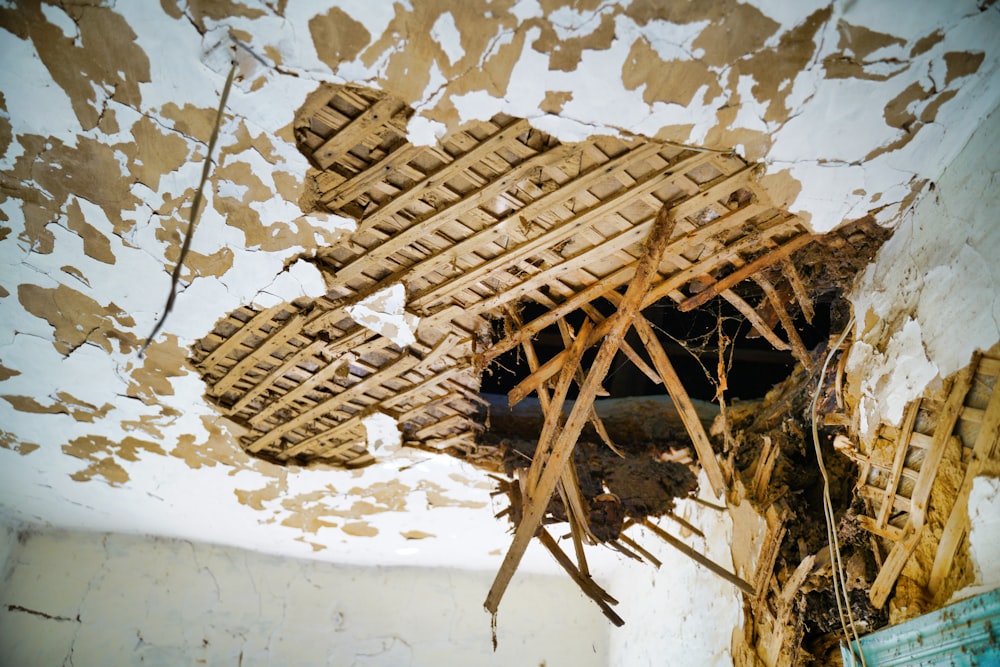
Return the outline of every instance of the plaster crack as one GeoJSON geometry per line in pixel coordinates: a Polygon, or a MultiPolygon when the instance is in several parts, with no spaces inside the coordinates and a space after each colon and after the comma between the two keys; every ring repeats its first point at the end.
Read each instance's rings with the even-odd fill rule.
{"type": "Polygon", "coordinates": [[[6,607],[8,611],[19,612],[37,616],[46,619],[61,622],[71,622],[82,623],[79,614],[74,618],[49,614],[45,612],[28,608],[15,604],[8,604],[6,607]]]}

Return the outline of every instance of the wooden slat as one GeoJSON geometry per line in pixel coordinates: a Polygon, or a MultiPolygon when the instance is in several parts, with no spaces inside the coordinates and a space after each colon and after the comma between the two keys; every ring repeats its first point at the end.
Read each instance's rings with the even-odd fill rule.
{"type": "Polygon", "coordinates": [[[876,520],[877,525],[883,526],[887,525],[893,505],[893,499],[896,494],[909,448],[909,439],[919,412],[920,400],[918,399],[911,402],[905,409],[899,437],[896,443],[893,463],[885,490],[885,497],[876,520]]]}
{"type": "Polygon", "coordinates": [[[206,373],[212,373],[216,365],[233,351],[248,337],[254,334],[264,325],[271,321],[274,316],[285,306],[281,304],[258,312],[236,332],[231,336],[227,338],[197,365],[206,373]]]}
{"type": "Polygon", "coordinates": [[[772,307],[775,311],[785,331],[792,349],[793,356],[807,369],[812,366],[812,361],[798,332],[774,286],[763,275],[756,275],[752,278],[761,287],[772,307]]]}
{"type": "Polygon", "coordinates": [[[715,282],[701,292],[680,303],[677,308],[684,313],[702,305],[712,298],[716,296],[723,290],[731,288],[743,280],[783,259],[816,238],[809,234],[802,234],[790,240],[776,249],[765,254],[723,278],[715,282]]]}
{"type": "MultiPolygon", "coordinates": [[[[580,214],[552,227],[544,233],[508,250],[501,259],[475,267],[430,290],[416,295],[411,303],[416,309],[442,296],[467,287],[482,280],[492,271],[526,259],[545,248],[566,240],[596,221],[611,215],[632,198],[661,188],[673,178],[683,178],[682,173],[665,179],[654,173],[641,181],[632,190],[623,190],[580,214]]],[[[625,232],[632,243],[641,239],[641,234],[647,234],[655,219],[655,215],[625,232]]],[[[689,199],[670,210],[676,218],[690,208],[689,199]]],[[[734,175],[734,179],[749,178],[748,169],[734,175]]],[[[701,157],[688,159],[692,165],[705,159],[701,157]]],[[[500,303],[493,302],[488,308],[497,307],[500,303]]]]}
{"type": "Polygon", "coordinates": [[[289,432],[333,411],[340,409],[351,400],[388,378],[397,376],[418,364],[420,360],[408,352],[405,352],[390,363],[367,376],[357,383],[287,420],[258,437],[248,448],[251,452],[257,452],[289,432]]]}
{"type": "Polygon", "coordinates": [[[313,158],[322,169],[326,169],[335,163],[342,155],[361,142],[365,134],[386,123],[397,113],[405,107],[402,101],[392,97],[386,97],[374,104],[355,118],[346,126],[336,132],[314,151],[313,158]]]}
{"type": "Polygon", "coordinates": [[[230,414],[236,414],[249,404],[252,400],[271,387],[277,379],[282,377],[308,357],[318,354],[326,344],[321,340],[314,340],[306,346],[290,354],[242,396],[239,400],[225,411],[230,414]]]}
{"type": "Polygon", "coordinates": [[[232,367],[210,387],[208,393],[214,396],[219,396],[226,392],[230,387],[244,377],[246,373],[295,336],[299,334],[304,323],[304,317],[299,313],[295,313],[280,326],[275,328],[266,340],[232,367]]]}
{"type": "MultiPolygon", "coordinates": [[[[637,160],[649,157],[662,148],[656,144],[646,144],[585,172],[559,189],[545,195],[508,214],[504,219],[447,248],[392,276],[391,281],[410,281],[453,265],[460,260],[467,261],[477,250],[506,236],[513,234],[523,216],[530,220],[575,194],[592,186],[609,174],[625,170],[637,160]]],[[[501,257],[475,268],[484,276],[516,261],[516,257],[505,252],[501,257]]],[[[415,308],[421,304],[415,299],[412,303],[415,308]]],[[[557,238],[552,244],[556,243],[562,238],[557,238]]],[[[426,299],[435,298],[427,294],[426,299]]]]}
{"type": "MultiPolygon", "coordinates": [[[[563,468],[570,459],[577,440],[591,410],[597,389],[605,376],[654,276],[675,224],[667,209],[663,207],[646,242],[642,260],[616,314],[607,320],[611,324],[566,422],[551,448],[551,453],[543,460],[536,456],[531,467],[544,466],[532,495],[527,500],[521,520],[515,531],[514,539],[485,601],[486,609],[495,614],[502,596],[530,541],[538,529],[563,468]]],[[[548,444],[540,442],[539,447],[543,452],[548,444]]]]}
{"type": "MultiPolygon", "coordinates": [[[[952,562],[962,540],[969,530],[968,501],[975,478],[981,474],[987,463],[995,454],[998,441],[1000,437],[1000,386],[994,386],[986,408],[986,413],[972,448],[972,455],[960,488],[941,536],[928,584],[928,589],[932,596],[936,596],[940,590],[951,569],[952,562]]],[[[982,372],[982,362],[978,369],[982,372]]]]}

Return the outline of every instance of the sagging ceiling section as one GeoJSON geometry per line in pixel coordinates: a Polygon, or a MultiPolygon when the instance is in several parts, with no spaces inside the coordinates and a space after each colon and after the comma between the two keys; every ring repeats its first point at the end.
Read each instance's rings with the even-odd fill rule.
{"type": "MultiPolygon", "coordinates": [[[[221,412],[247,428],[241,444],[252,455],[283,463],[361,466],[374,461],[365,447],[364,419],[379,412],[398,420],[405,444],[473,457],[481,453],[478,390],[483,369],[500,354],[526,344],[544,328],[558,324],[568,349],[533,370],[511,393],[511,403],[556,381],[578,335],[565,317],[582,311],[587,329],[578,347],[597,346],[614,325],[615,311],[636,274],[652,230],[668,228],[664,251],[657,256],[636,308],[635,322],[642,326],[641,310],[665,299],[688,311],[718,296],[735,306],[768,341],[806,363],[807,354],[783,302],[808,315],[813,308],[794,261],[816,240],[797,217],[775,207],[757,181],[758,169],[734,155],[631,137],[599,136],[580,143],[562,143],[523,120],[503,115],[467,124],[432,146],[413,146],[406,137],[411,108],[381,91],[348,85],[323,87],[309,99],[296,120],[296,141],[317,168],[309,177],[303,206],[356,219],[356,231],[336,246],[319,248],[311,258],[327,278],[327,295],[261,310],[246,306],[228,315],[194,347],[193,358],[221,412]],[[399,284],[405,287],[405,313],[419,318],[411,345],[402,344],[390,329],[371,330],[353,320],[348,309],[399,284]],[[762,302],[753,306],[732,289],[752,277],[762,302]],[[532,301],[542,314],[521,322],[520,305],[532,301]],[[507,323],[503,333],[495,334],[497,320],[507,323]]],[[[643,351],[622,341],[622,352],[656,383],[664,383],[679,406],[687,402],[682,383],[663,367],[666,357],[655,336],[643,336],[643,351]]],[[[715,488],[723,484],[699,420],[684,421],[715,488]]]]}

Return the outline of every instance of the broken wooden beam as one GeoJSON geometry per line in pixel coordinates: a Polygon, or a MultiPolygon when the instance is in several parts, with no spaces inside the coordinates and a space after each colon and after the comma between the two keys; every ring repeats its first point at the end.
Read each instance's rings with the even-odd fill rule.
{"type": "MultiPolygon", "coordinates": [[[[536,456],[531,468],[539,468],[537,484],[526,501],[523,515],[516,529],[513,542],[503,562],[484,604],[487,610],[495,614],[503,595],[527,548],[528,544],[538,529],[564,467],[571,458],[577,440],[589,416],[597,391],[609,369],[624,337],[640,307],[647,291],[657,275],[657,267],[676,224],[665,206],[658,213],[652,230],[648,237],[633,280],[629,286],[617,312],[605,322],[608,330],[566,423],[552,445],[550,454],[544,458],[536,456]]],[[[549,444],[540,441],[537,449],[544,452],[549,444]]],[[[585,340],[590,338],[580,335],[578,339],[585,340]]]]}

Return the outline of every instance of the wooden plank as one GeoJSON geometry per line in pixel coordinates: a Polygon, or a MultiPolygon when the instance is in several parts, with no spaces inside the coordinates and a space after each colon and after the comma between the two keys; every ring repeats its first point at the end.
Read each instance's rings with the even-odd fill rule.
{"type": "Polygon", "coordinates": [[[607,618],[618,627],[624,626],[624,620],[614,612],[607,601],[610,596],[591,579],[582,575],[559,547],[556,540],[542,527],[538,532],[539,540],[577,584],[583,593],[595,602],[607,618]]]}
{"type": "MultiPolygon", "coordinates": [[[[490,360],[518,346],[522,339],[533,336],[562,317],[631,280],[635,269],[634,264],[624,266],[593,284],[577,292],[554,308],[527,324],[515,334],[507,336],[496,343],[483,353],[485,359],[490,360]]],[[[645,298],[643,308],[647,307],[692,278],[717,263],[714,256],[702,261],[687,265],[685,269],[665,279],[666,289],[657,284],[650,291],[656,295],[655,299],[645,298]]],[[[673,255],[670,261],[680,261],[676,258],[682,250],[691,245],[700,243],[712,235],[721,233],[729,228],[731,221],[726,218],[720,218],[688,235],[672,240],[666,252],[673,255]]],[[[747,245],[755,244],[756,240],[747,239],[739,243],[747,245]]]]}
{"type": "Polygon", "coordinates": [[[883,537],[892,541],[897,542],[903,539],[904,535],[903,529],[897,527],[892,525],[880,526],[876,523],[874,519],[866,515],[858,515],[858,521],[862,528],[876,535],[883,537]]]}
{"type": "Polygon", "coordinates": [[[345,153],[362,141],[364,136],[379,126],[387,123],[392,117],[407,106],[400,100],[387,96],[374,104],[359,115],[325,141],[313,154],[314,159],[321,169],[327,169],[332,165],[345,153]]]}
{"type": "Polygon", "coordinates": [[[592,329],[591,320],[585,320],[576,339],[567,351],[568,355],[560,373],[548,405],[537,445],[533,463],[529,470],[526,487],[526,499],[534,498],[539,479],[551,452],[545,449],[553,444],[562,419],[562,408],[584,352],[588,336],[592,329]],[[537,466],[534,459],[540,462],[537,466]]]}
{"type": "MultiPolygon", "coordinates": [[[[536,371],[523,380],[508,393],[509,403],[513,406],[558,372],[566,352],[560,352],[536,371]]],[[[648,307],[701,271],[703,263],[690,265],[691,266],[653,285],[643,298],[641,309],[648,307]]],[[[587,345],[592,345],[605,336],[609,327],[610,318],[596,326],[587,345]]],[[[491,359],[497,355],[498,345],[494,345],[482,354],[485,359],[491,359]]],[[[742,239],[735,244],[755,244],[759,242],[759,235],[742,239]]],[[[779,233],[785,229],[780,225],[768,231],[779,233]]],[[[609,294],[613,288],[599,283],[609,294]]]]}
{"type": "Polygon", "coordinates": [[[393,361],[342,391],[320,402],[290,419],[285,421],[258,437],[247,449],[252,452],[257,452],[291,431],[304,425],[345,405],[352,399],[360,395],[389,378],[397,376],[417,365],[420,359],[407,352],[405,352],[393,361]]]}
{"type": "Polygon", "coordinates": [[[801,310],[807,322],[811,324],[814,317],[814,309],[811,297],[809,295],[793,262],[786,256],[780,260],[780,265],[783,273],[788,281],[799,304],[801,310]]]}
{"type": "Polygon", "coordinates": [[[278,365],[270,371],[225,412],[229,414],[236,414],[245,407],[255,398],[272,386],[277,379],[283,376],[308,357],[318,354],[326,344],[321,340],[315,340],[304,347],[290,354],[278,365]]]}
{"type": "MultiPolygon", "coordinates": [[[[532,496],[527,499],[522,519],[515,531],[514,539],[485,601],[485,608],[495,614],[501,599],[530,541],[537,531],[563,469],[572,456],[576,441],[589,415],[597,390],[611,365],[622,340],[641,304],[643,297],[657,274],[656,270],[674,228],[675,223],[666,208],[662,208],[646,243],[642,259],[617,313],[606,321],[611,324],[566,422],[551,448],[551,452],[544,462],[537,456],[531,466],[544,467],[532,496]]],[[[539,443],[540,449],[546,443],[539,443]]]]}
{"type": "Polygon", "coordinates": [[[812,234],[804,233],[793,238],[777,248],[748,263],[739,269],[712,284],[701,292],[680,303],[677,308],[684,313],[702,305],[719,294],[722,290],[729,289],[748,277],[781,260],[807,244],[815,238],[812,234]]]}
{"type": "MultiPolygon", "coordinates": [[[[574,465],[567,465],[561,477],[559,486],[567,508],[577,556],[577,560],[582,573],[587,574],[587,565],[582,546],[583,535],[592,543],[599,542],[589,528],[589,514],[586,510],[574,465]]],[[[522,345],[530,370],[538,369],[539,360],[533,344],[529,338],[522,345]]],[[[551,399],[546,388],[539,387],[538,396],[543,413],[546,417],[552,413],[551,399]]],[[[510,319],[516,327],[521,325],[520,315],[513,309],[507,309],[510,319]]],[[[572,348],[572,340],[567,347],[572,348]]]]}
{"type": "Polygon", "coordinates": [[[658,526],[645,516],[640,523],[670,545],[710,571],[738,588],[747,595],[753,597],[757,593],[751,584],[717,564],[658,526]]]}
{"type": "Polygon", "coordinates": [[[321,194],[320,201],[330,209],[335,211],[352,201],[393,172],[398,162],[404,164],[427,148],[407,143],[386,154],[386,155],[363,171],[346,180],[339,182],[328,191],[321,194]]]}
{"type": "Polygon", "coordinates": [[[883,526],[887,525],[893,506],[893,500],[896,494],[909,448],[909,440],[920,408],[920,398],[910,402],[905,409],[899,437],[895,444],[894,460],[885,490],[885,496],[876,519],[877,525],[883,526]]]}
{"type": "Polygon", "coordinates": [[[881,609],[884,605],[907,561],[919,542],[922,534],[922,526],[918,527],[908,524],[902,539],[895,542],[884,562],[869,591],[869,597],[874,607],[881,609]]]}
{"type": "MultiPolygon", "coordinates": [[[[250,423],[254,426],[267,420],[281,407],[290,406],[321,384],[329,380],[343,364],[354,358],[355,352],[341,354],[340,358],[315,372],[312,376],[303,381],[299,385],[273,400],[249,419],[250,423]]],[[[341,338],[337,340],[336,346],[341,347],[346,343],[351,345],[357,352],[364,353],[373,349],[390,344],[388,340],[380,337],[365,328],[358,326],[355,330],[341,338]]]]}
{"type": "MultiPolygon", "coordinates": [[[[544,195],[496,223],[413,266],[393,279],[398,280],[411,280],[413,276],[423,276],[453,265],[460,260],[467,261],[476,250],[501,238],[515,233],[522,217],[532,219],[574,194],[592,186],[609,174],[625,170],[637,160],[649,156],[662,147],[656,144],[645,144],[606,163],[596,166],[553,192],[544,195]]],[[[519,249],[515,248],[493,260],[489,260],[480,267],[476,267],[483,277],[497,269],[521,260],[526,253],[512,254],[519,249]]],[[[558,235],[549,245],[554,245],[564,238],[558,235]]],[[[431,301],[434,297],[429,294],[424,297],[431,301]]],[[[420,302],[416,299],[413,305],[418,306],[420,302]]],[[[545,246],[543,242],[535,248],[545,246]]],[[[439,294],[436,287],[434,293],[439,294]]]]}
{"type": "Polygon", "coordinates": [[[791,349],[790,345],[778,337],[776,333],[766,324],[753,307],[735,293],[730,290],[723,290],[720,295],[746,317],[751,326],[779,351],[786,351],[791,349]]]}
{"type": "MultiPolygon", "coordinates": [[[[928,584],[928,589],[932,596],[936,596],[941,589],[951,569],[952,562],[962,540],[969,530],[968,501],[975,478],[981,474],[988,461],[995,456],[997,444],[1000,439],[1000,386],[994,386],[986,408],[986,413],[972,448],[972,455],[952,509],[941,536],[928,584]]],[[[978,370],[982,372],[982,362],[978,370]]]]}
{"type": "Polygon", "coordinates": [[[812,361],[796,328],[778,294],[771,282],[761,275],[756,275],[752,278],[763,290],[776,313],[785,331],[792,349],[793,356],[807,369],[812,366],[812,361]]]}
{"type": "Polygon", "coordinates": [[[207,374],[211,374],[215,366],[239,346],[249,335],[254,334],[265,324],[271,321],[274,316],[283,308],[284,303],[258,312],[240,328],[227,338],[197,365],[207,374]]]}
{"type": "MultiPolygon", "coordinates": [[[[370,270],[374,265],[384,261],[396,253],[419,241],[439,228],[494,197],[512,184],[525,177],[541,166],[560,160],[580,150],[576,145],[559,145],[518,165],[502,177],[441,208],[431,215],[405,228],[343,266],[336,269],[328,285],[331,290],[343,288],[348,282],[361,276],[365,270],[370,270]]],[[[380,209],[364,222],[371,225],[389,215],[380,209]]],[[[449,175],[438,173],[426,187],[431,188],[448,179],[449,175]]],[[[402,196],[392,201],[405,203],[409,198],[402,196]]],[[[415,308],[415,300],[411,300],[410,306],[415,308]]]]}
{"type": "Polygon", "coordinates": [[[225,393],[231,386],[244,377],[247,372],[299,333],[303,327],[304,319],[300,313],[296,312],[279,327],[275,328],[266,340],[232,367],[219,379],[213,384],[209,386],[208,393],[213,396],[219,396],[225,393]]]}
{"type": "Polygon", "coordinates": [[[641,313],[637,313],[634,319],[633,326],[643,342],[666,388],[691,439],[700,463],[705,471],[710,485],[717,498],[724,496],[727,487],[725,479],[710,442],[695,408],[682,382],[665,352],[652,326],[641,313]]]}
{"type": "MultiPolygon", "coordinates": [[[[451,294],[483,280],[491,272],[529,258],[534,254],[571,237],[596,221],[613,214],[631,200],[663,187],[673,178],[684,178],[680,174],[665,178],[654,172],[636,184],[635,188],[622,190],[598,204],[565,221],[552,227],[544,233],[508,250],[503,257],[468,270],[444,283],[417,295],[411,303],[417,309],[444,295],[451,294]]],[[[655,215],[616,236],[620,242],[634,243],[640,240],[642,234],[648,233],[655,219],[655,215]]],[[[676,220],[691,207],[690,200],[685,200],[670,210],[676,220]]],[[[736,189],[741,181],[749,178],[749,170],[746,169],[733,176],[734,181],[726,186],[736,189]]],[[[480,311],[498,307],[502,302],[498,301],[480,305],[480,311]]],[[[705,160],[703,156],[685,161],[693,164],[705,160]]],[[[547,275],[534,281],[539,284],[548,279],[547,275]]],[[[510,300],[509,292],[505,290],[502,299],[510,300]]],[[[613,243],[609,238],[600,248],[613,243]]]]}

